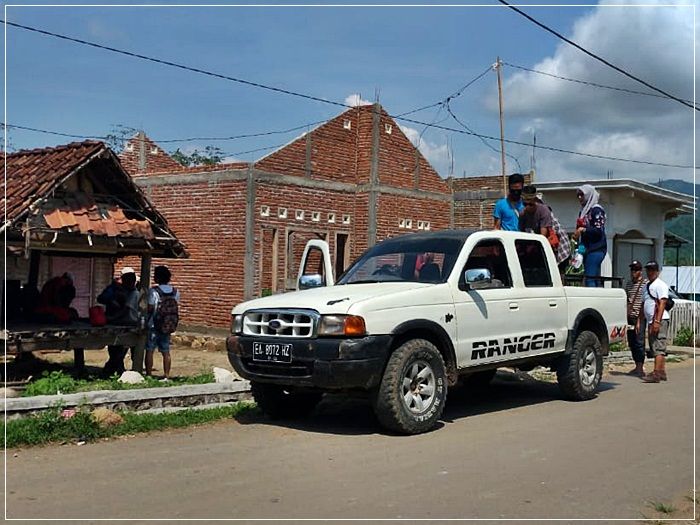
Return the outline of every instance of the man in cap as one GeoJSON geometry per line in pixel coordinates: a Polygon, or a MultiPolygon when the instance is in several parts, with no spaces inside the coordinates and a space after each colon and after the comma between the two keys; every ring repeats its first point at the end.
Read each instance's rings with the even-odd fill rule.
{"type": "Polygon", "coordinates": [[[646,288],[648,281],[642,274],[642,266],[641,262],[637,260],[633,260],[629,265],[630,271],[630,279],[627,283],[625,290],[627,295],[627,319],[628,327],[627,334],[628,344],[636,367],[627,374],[644,378],[644,372],[643,368],[645,357],[645,328],[642,324],[643,319],[642,310],[646,288]]]}
{"type": "Polygon", "coordinates": [[[660,267],[656,261],[648,261],[645,266],[649,283],[645,286],[644,307],[644,314],[648,324],[649,348],[647,355],[654,358],[654,368],[653,372],[644,376],[643,381],[647,383],[657,383],[667,380],[665,368],[665,357],[670,316],[665,307],[669,297],[669,286],[659,278],[660,267]]]}

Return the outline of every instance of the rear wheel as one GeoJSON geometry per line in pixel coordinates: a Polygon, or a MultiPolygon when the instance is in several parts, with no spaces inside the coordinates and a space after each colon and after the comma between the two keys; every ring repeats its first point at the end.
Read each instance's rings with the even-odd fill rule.
{"type": "Polygon", "coordinates": [[[574,400],[585,400],[594,398],[602,376],[603,362],[601,351],[601,344],[596,334],[590,331],[582,331],[576,338],[573,347],[573,351],[569,354],[562,356],[557,367],[557,377],[561,390],[567,398],[574,400]]]}
{"type": "Polygon", "coordinates": [[[435,426],[441,415],[446,401],[447,389],[446,369],[443,358],[437,348],[430,341],[415,338],[404,343],[393,352],[388,363],[375,399],[375,412],[381,424],[388,429],[405,434],[416,434],[428,431],[435,426]]]}
{"type": "Polygon", "coordinates": [[[323,394],[319,392],[308,392],[289,390],[284,387],[279,385],[255,382],[251,382],[251,392],[254,399],[261,411],[273,419],[289,418],[294,417],[302,417],[310,414],[321,400],[323,394]]]}

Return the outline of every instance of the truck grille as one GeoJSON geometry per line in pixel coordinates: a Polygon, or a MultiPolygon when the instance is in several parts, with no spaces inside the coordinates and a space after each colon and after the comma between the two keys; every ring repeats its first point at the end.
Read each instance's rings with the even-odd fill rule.
{"type": "Polygon", "coordinates": [[[319,316],[316,312],[303,310],[272,311],[260,310],[246,312],[243,319],[243,334],[248,335],[272,337],[293,337],[306,338],[314,336],[316,332],[317,323],[319,316]]]}

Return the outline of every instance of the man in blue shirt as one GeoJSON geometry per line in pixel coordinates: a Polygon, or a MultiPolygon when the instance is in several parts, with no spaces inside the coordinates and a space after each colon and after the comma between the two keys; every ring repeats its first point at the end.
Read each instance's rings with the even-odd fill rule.
{"type": "Polygon", "coordinates": [[[493,214],[494,220],[494,229],[510,231],[519,231],[519,218],[524,206],[521,196],[524,183],[524,179],[523,175],[517,173],[509,176],[508,180],[509,194],[496,202],[493,214]]]}

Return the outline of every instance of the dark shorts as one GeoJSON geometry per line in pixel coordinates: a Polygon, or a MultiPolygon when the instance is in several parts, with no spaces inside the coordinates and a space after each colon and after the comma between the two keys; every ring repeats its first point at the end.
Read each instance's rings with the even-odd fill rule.
{"type": "Polygon", "coordinates": [[[153,351],[157,348],[161,353],[166,353],[170,351],[170,334],[165,334],[161,333],[154,329],[151,329],[149,332],[146,347],[146,351],[153,351]]]}

